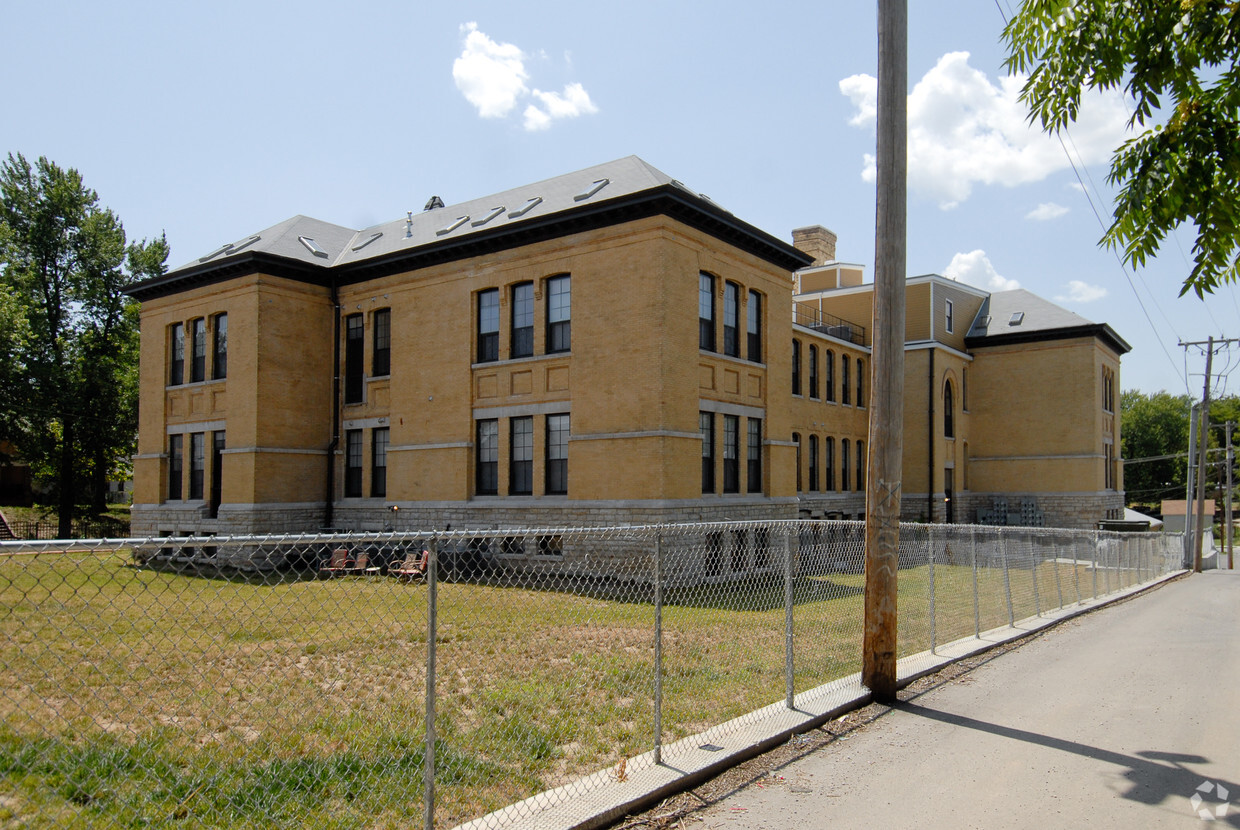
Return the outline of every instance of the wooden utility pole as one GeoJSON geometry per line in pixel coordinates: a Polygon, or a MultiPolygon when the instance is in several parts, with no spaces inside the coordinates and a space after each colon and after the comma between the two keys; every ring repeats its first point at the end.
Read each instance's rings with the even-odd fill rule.
{"type": "Polygon", "coordinates": [[[907,0],[878,0],[877,176],[875,276],[866,511],[865,610],[862,681],[877,701],[890,701],[896,698],[897,608],[898,552],[902,481],[906,239],[907,110],[907,0]]]}
{"type": "Polygon", "coordinates": [[[1202,543],[1204,527],[1206,463],[1207,456],[1209,424],[1209,402],[1214,338],[1210,336],[1207,342],[1205,377],[1200,417],[1201,423],[1198,432],[1199,449],[1197,463],[1197,520],[1194,533],[1194,548],[1193,571],[1200,574],[1202,567],[1202,543]]]}
{"type": "Polygon", "coordinates": [[[1225,465],[1226,476],[1225,507],[1225,537],[1228,559],[1228,569],[1234,569],[1233,543],[1233,482],[1232,469],[1234,461],[1234,452],[1232,444],[1232,434],[1233,422],[1229,421],[1226,424],[1226,436],[1225,465]]]}

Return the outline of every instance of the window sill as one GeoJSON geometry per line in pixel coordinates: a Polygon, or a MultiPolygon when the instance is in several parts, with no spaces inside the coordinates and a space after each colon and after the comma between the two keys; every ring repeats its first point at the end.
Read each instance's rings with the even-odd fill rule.
{"type": "Polygon", "coordinates": [[[228,378],[224,378],[212,379],[201,381],[186,382],[181,384],[173,385],[169,384],[164,387],[166,391],[180,390],[190,388],[197,388],[217,384],[224,384],[228,378]]]}
{"type": "Polygon", "coordinates": [[[560,352],[554,352],[517,358],[500,359],[471,363],[471,369],[477,369],[496,366],[504,366],[527,363],[551,359],[571,356],[571,351],[562,351],[560,352]]]}

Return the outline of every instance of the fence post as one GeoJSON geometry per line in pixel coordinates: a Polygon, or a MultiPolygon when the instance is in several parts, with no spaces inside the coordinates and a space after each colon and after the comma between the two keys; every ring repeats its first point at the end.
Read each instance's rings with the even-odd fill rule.
{"type": "Polygon", "coordinates": [[[1098,533],[1096,530],[1092,535],[1093,546],[1092,571],[1093,599],[1097,599],[1098,595],[1098,559],[1101,554],[1098,537],[1098,533]]]}
{"type": "Polygon", "coordinates": [[[785,662],[786,688],[786,708],[790,710],[795,708],[794,658],[793,595],[793,557],[791,541],[791,530],[785,534],[785,662]]]}
{"type": "Polygon", "coordinates": [[[972,583],[973,591],[973,607],[975,626],[975,637],[980,638],[980,618],[979,595],[977,554],[977,531],[975,527],[970,529],[971,543],[972,583]]]}
{"type": "Polygon", "coordinates": [[[654,656],[655,663],[654,692],[655,700],[654,723],[654,763],[659,766],[662,762],[662,713],[663,691],[663,656],[662,652],[663,638],[663,552],[661,531],[656,528],[655,549],[655,633],[654,656]]]}
{"type": "Polygon", "coordinates": [[[434,830],[435,770],[436,727],[435,723],[436,689],[437,604],[438,559],[437,552],[437,538],[432,537],[428,543],[427,592],[428,612],[426,697],[425,706],[425,722],[426,741],[424,763],[424,830],[434,830]]]}
{"type": "Polygon", "coordinates": [[[1012,600],[1008,559],[1007,550],[1007,541],[1004,530],[999,531],[999,547],[1003,568],[1004,586],[1010,626],[1014,628],[1014,612],[1012,600]]]}
{"type": "Polygon", "coordinates": [[[1063,601],[1061,580],[1060,573],[1060,557],[1058,553],[1057,537],[1051,536],[1051,550],[1054,555],[1052,562],[1054,570],[1058,602],[1058,609],[1062,609],[1064,605],[1063,601]]]}
{"type": "Polygon", "coordinates": [[[1079,579],[1079,567],[1077,551],[1078,544],[1078,540],[1074,535],[1070,534],[1069,539],[1073,557],[1073,566],[1074,584],[1077,597],[1077,605],[1081,604],[1081,597],[1079,579]]]}
{"type": "Polygon", "coordinates": [[[1041,613],[1039,583],[1040,574],[1041,554],[1036,543],[1036,538],[1032,532],[1029,533],[1029,544],[1031,564],[1031,574],[1036,616],[1041,617],[1041,613]]]}
{"type": "Polygon", "coordinates": [[[936,555],[934,541],[934,532],[932,528],[928,528],[927,533],[929,552],[929,601],[931,654],[936,654],[937,640],[935,606],[935,567],[936,555]]]}

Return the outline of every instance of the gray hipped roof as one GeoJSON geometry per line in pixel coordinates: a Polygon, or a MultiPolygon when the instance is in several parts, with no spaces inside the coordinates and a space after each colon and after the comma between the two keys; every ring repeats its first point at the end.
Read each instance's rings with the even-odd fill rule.
{"type": "Polygon", "coordinates": [[[221,247],[162,276],[133,285],[128,292],[140,300],[262,269],[310,282],[348,282],[443,261],[660,213],[669,215],[791,270],[808,264],[809,258],[790,244],[758,230],[634,155],[629,157],[466,202],[423,211],[358,231],[300,215],[221,247]]]}
{"type": "Polygon", "coordinates": [[[1095,323],[1069,310],[1022,289],[992,293],[983,303],[966,337],[966,344],[971,347],[1035,341],[1080,336],[1097,336],[1108,342],[1119,355],[1131,351],[1131,347],[1109,325],[1095,323]]]}

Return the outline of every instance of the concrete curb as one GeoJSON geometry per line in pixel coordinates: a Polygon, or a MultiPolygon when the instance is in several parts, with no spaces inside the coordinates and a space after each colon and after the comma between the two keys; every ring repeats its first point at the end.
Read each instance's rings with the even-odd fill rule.
{"type": "MultiPolygon", "coordinates": [[[[861,685],[859,672],[797,695],[790,710],[781,701],[663,747],[663,764],[655,764],[653,751],[630,758],[617,767],[601,770],[458,826],[458,830],[594,830],[717,775],[723,771],[870,702],[870,692],[861,685]]],[[[1024,638],[1055,625],[1144,592],[1189,573],[1181,570],[1100,598],[1086,600],[1005,626],[939,646],[932,652],[924,652],[898,660],[899,688],[960,660],[1024,638]]]]}

